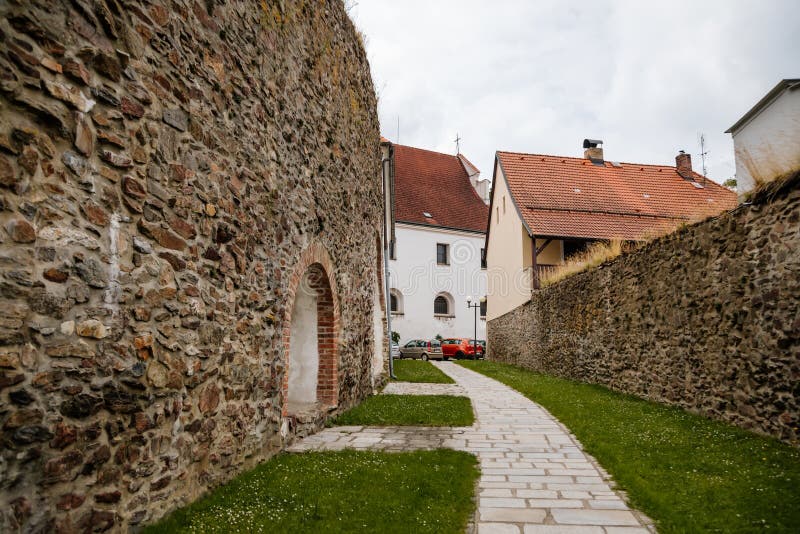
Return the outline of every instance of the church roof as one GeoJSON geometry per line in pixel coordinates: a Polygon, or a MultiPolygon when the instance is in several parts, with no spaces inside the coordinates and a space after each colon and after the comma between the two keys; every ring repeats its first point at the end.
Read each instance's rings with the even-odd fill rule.
{"type": "Polygon", "coordinates": [[[638,240],[668,231],[680,225],[737,207],[737,195],[724,187],[693,172],[684,179],[673,166],[610,162],[606,161],[596,164],[589,159],[498,151],[497,157],[514,201],[529,232],[536,236],[638,240]]]}
{"type": "Polygon", "coordinates": [[[395,209],[396,221],[415,224],[485,233],[488,220],[488,208],[472,187],[469,176],[461,160],[457,156],[401,145],[394,144],[395,172],[395,209]]]}

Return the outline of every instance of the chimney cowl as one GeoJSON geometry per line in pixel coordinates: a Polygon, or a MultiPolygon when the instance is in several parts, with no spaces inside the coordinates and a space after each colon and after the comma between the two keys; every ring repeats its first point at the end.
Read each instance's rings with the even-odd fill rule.
{"type": "Polygon", "coordinates": [[[694,176],[692,170],[691,154],[689,154],[682,150],[681,149],[675,159],[676,163],[676,170],[684,179],[694,181],[694,176]]]}
{"type": "Polygon", "coordinates": [[[598,146],[598,145],[602,145],[604,141],[600,140],[588,139],[584,139],[583,142],[583,149],[599,147],[598,146]]]}
{"type": "Polygon", "coordinates": [[[584,139],[583,142],[584,154],[584,158],[590,160],[593,164],[603,166],[604,162],[603,150],[602,146],[603,142],[602,140],[588,139],[584,139]]]}

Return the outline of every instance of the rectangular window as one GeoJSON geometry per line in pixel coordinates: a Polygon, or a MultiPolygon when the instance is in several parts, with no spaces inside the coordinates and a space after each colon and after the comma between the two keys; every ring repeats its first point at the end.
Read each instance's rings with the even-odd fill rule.
{"type": "Polygon", "coordinates": [[[446,244],[437,244],[437,264],[444,265],[449,265],[449,261],[448,252],[449,246],[446,244]]]}
{"type": "Polygon", "coordinates": [[[389,258],[392,260],[396,260],[396,250],[395,252],[396,246],[396,242],[394,239],[390,240],[389,253],[389,258]]]}
{"type": "Polygon", "coordinates": [[[480,303],[480,315],[483,319],[484,318],[486,317],[487,305],[486,299],[480,303]]]}
{"type": "Polygon", "coordinates": [[[480,251],[480,261],[481,269],[486,269],[487,267],[486,254],[485,248],[481,248],[480,251]]]}

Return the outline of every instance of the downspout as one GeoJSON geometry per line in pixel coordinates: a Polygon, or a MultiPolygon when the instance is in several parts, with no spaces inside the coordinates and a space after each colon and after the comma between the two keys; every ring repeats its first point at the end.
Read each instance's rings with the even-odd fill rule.
{"type": "Polygon", "coordinates": [[[392,340],[391,313],[389,270],[389,242],[390,238],[388,228],[391,223],[392,209],[391,205],[393,200],[390,193],[387,200],[387,192],[391,191],[390,185],[391,181],[391,163],[393,155],[393,148],[390,144],[389,149],[389,158],[382,160],[382,179],[384,202],[384,219],[383,230],[384,252],[383,256],[384,266],[384,270],[385,296],[384,294],[386,316],[389,362],[389,375],[391,379],[396,379],[393,367],[392,340]]]}

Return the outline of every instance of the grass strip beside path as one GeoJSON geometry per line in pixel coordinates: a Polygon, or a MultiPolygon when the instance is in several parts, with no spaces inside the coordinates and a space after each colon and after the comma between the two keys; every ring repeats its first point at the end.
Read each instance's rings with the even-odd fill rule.
{"type": "Polygon", "coordinates": [[[472,426],[474,419],[470,398],[464,397],[437,395],[387,395],[371,396],[359,405],[340,415],[331,423],[335,425],[404,426],[472,426]]]}
{"type": "Polygon", "coordinates": [[[445,374],[429,362],[418,360],[399,360],[395,359],[393,363],[395,376],[397,381],[424,383],[445,383],[447,384],[454,383],[454,380],[445,374]]]}
{"type": "Polygon", "coordinates": [[[368,532],[463,533],[474,508],[472,497],[478,473],[475,457],[467,453],[442,449],[434,451],[391,453],[357,451],[319,452],[281,455],[240,476],[194,503],[173,513],[157,524],[145,529],[144,533],[172,533],[181,532],[204,533],[299,532],[368,532]]]}
{"type": "Polygon", "coordinates": [[[483,361],[463,361],[462,365],[506,384],[544,407],[570,429],[584,446],[628,493],[632,504],[656,521],[659,533],[698,532],[800,532],[800,450],[777,441],[748,432],[732,425],[694,415],[682,410],[611,391],[601,386],[579,383],[538,374],[509,365],[483,361]]]}

